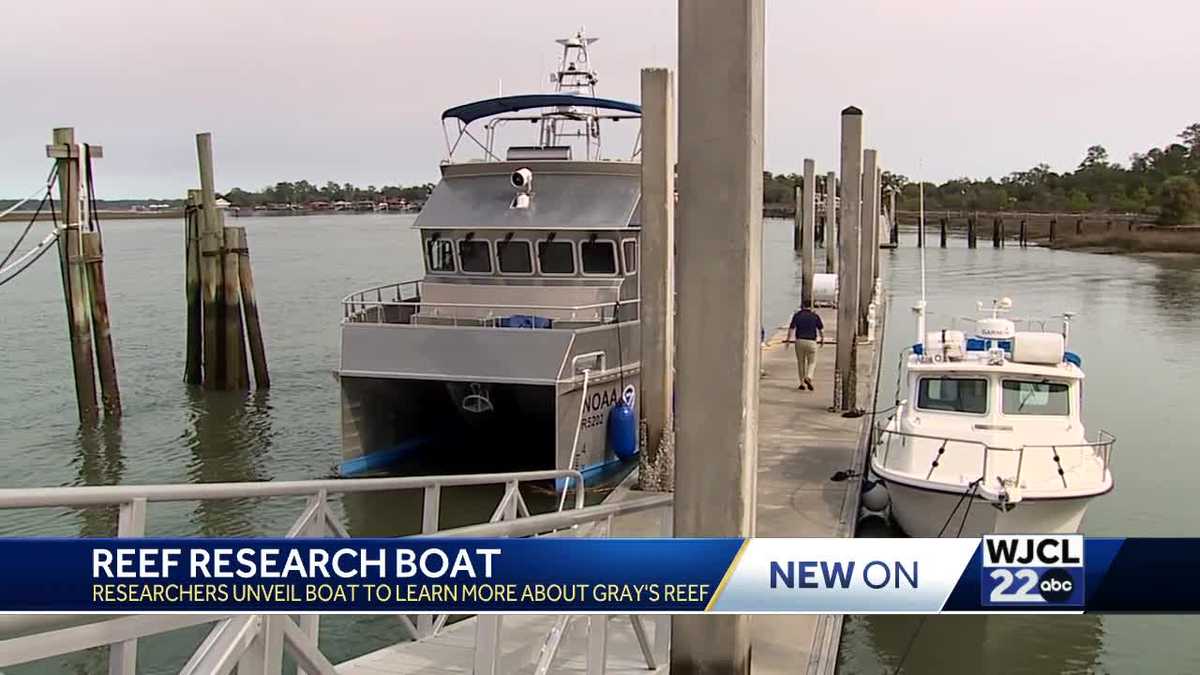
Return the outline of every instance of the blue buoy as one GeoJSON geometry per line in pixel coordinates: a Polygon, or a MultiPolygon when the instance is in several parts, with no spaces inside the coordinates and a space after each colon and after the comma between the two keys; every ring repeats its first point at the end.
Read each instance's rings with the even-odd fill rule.
{"type": "Polygon", "coordinates": [[[621,400],[610,410],[607,433],[609,448],[622,460],[632,459],[638,452],[638,427],[635,415],[632,407],[627,401],[621,400]]]}

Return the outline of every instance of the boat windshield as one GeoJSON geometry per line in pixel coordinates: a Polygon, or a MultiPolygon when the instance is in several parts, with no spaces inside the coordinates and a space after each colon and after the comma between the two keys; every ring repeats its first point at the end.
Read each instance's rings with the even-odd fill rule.
{"type": "Polygon", "coordinates": [[[1064,416],[1069,414],[1069,384],[1046,380],[1036,381],[1007,379],[1002,381],[1002,407],[1004,415],[1043,415],[1064,416]]]}
{"type": "Polygon", "coordinates": [[[927,377],[919,381],[917,407],[924,410],[983,414],[987,413],[988,380],[983,378],[927,377]]]}

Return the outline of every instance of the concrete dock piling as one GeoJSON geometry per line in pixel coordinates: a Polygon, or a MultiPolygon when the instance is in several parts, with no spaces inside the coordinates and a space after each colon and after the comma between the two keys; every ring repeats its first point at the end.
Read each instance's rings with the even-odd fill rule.
{"type": "Polygon", "coordinates": [[[862,182],[859,243],[860,243],[858,292],[858,334],[865,337],[868,331],[867,322],[868,311],[874,286],[875,270],[878,258],[879,228],[878,153],[873,149],[865,149],[862,154],[862,182]]]}
{"type": "Polygon", "coordinates": [[[836,365],[833,408],[844,411],[854,410],[856,404],[855,353],[854,347],[859,313],[859,298],[861,207],[862,170],[863,116],[861,109],[851,106],[841,112],[841,196],[839,212],[838,245],[838,325],[842,327],[837,334],[836,365]]]}
{"type": "Polygon", "coordinates": [[[647,431],[646,461],[654,464],[664,431],[670,422],[675,379],[675,240],[674,236],[675,182],[675,129],[674,72],[661,67],[641,70],[642,131],[641,174],[642,197],[641,206],[642,230],[640,272],[641,374],[642,400],[640,409],[647,431]]]}
{"type": "MultiPolygon", "coordinates": [[[[679,217],[689,232],[678,240],[677,447],[674,531],[676,536],[754,536],[757,453],[758,384],[760,357],[761,245],[762,237],[764,0],[680,0],[678,9],[679,117],[679,217]],[[720,306],[728,322],[727,329],[711,331],[712,307],[720,306]]],[[[673,617],[670,668],[676,675],[750,672],[750,616],[710,616],[690,615],[673,617]]]]}
{"type": "Polygon", "coordinates": [[[823,233],[823,239],[825,251],[826,263],[825,272],[831,274],[838,274],[838,248],[837,201],[837,174],[831,171],[826,173],[825,180],[825,191],[824,214],[825,225],[823,233]]]}
{"type": "Polygon", "coordinates": [[[801,303],[810,306],[813,301],[815,265],[815,160],[805,159],[803,163],[803,186],[798,195],[797,213],[801,214],[800,245],[802,272],[801,295],[801,303]]]}

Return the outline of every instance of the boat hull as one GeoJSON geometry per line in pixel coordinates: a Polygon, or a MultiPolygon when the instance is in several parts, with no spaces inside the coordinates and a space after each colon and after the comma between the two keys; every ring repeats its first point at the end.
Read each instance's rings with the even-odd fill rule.
{"type": "Polygon", "coordinates": [[[913,537],[975,537],[995,533],[1025,533],[1048,534],[1077,532],[1089,503],[1096,495],[1066,498],[1026,499],[1012,505],[1007,512],[994,502],[975,496],[969,504],[960,493],[922,488],[884,479],[890,499],[892,517],[905,533],[913,537]]]}

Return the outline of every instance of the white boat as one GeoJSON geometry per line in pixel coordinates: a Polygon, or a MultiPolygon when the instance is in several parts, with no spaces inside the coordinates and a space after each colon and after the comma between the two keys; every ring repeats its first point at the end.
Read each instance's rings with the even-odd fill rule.
{"type": "Polygon", "coordinates": [[[908,535],[917,537],[974,536],[990,533],[1077,533],[1089,501],[1114,489],[1109,465],[1115,437],[1101,430],[1096,440],[1087,440],[1081,415],[1084,374],[1080,357],[1066,350],[1071,315],[1063,315],[1062,332],[1041,330],[1017,331],[1014,322],[999,316],[1013,306],[1007,297],[993,302],[990,315],[977,320],[973,337],[960,330],[924,331],[924,302],[917,306],[919,339],[904,362],[895,414],[879,429],[873,444],[870,467],[887,488],[892,517],[908,535]]]}

